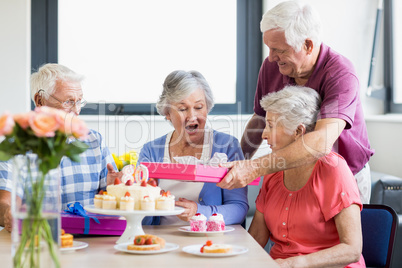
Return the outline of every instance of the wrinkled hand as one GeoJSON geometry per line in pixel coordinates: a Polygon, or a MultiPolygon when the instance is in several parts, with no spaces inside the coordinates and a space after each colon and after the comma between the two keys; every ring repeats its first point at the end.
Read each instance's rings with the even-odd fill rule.
{"type": "Polygon", "coordinates": [[[224,189],[229,189],[229,190],[237,188],[241,188],[246,186],[258,177],[259,177],[256,162],[249,160],[245,160],[241,161],[237,161],[225,163],[220,164],[221,167],[225,167],[230,169],[224,178],[218,183],[216,185],[224,189]]]}
{"type": "Polygon", "coordinates": [[[110,163],[108,163],[107,166],[108,171],[107,178],[107,185],[115,184],[114,183],[115,178],[119,178],[121,180],[123,174],[122,171],[118,172],[115,171],[113,165],[110,163]]]}
{"type": "Polygon", "coordinates": [[[180,219],[184,221],[189,221],[197,212],[198,206],[196,202],[191,201],[184,198],[179,198],[179,201],[176,201],[174,205],[182,207],[186,210],[181,214],[176,216],[180,219]]]}
{"type": "Polygon", "coordinates": [[[10,207],[5,210],[4,221],[4,226],[5,230],[8,230],[6,231],[10,232],[12,231],[13,217],[12,219],[11,207],[10,207]]]}

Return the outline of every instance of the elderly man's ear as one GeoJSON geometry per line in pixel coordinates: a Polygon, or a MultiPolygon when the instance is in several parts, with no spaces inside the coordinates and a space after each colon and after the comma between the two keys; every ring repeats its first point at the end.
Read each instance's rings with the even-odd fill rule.
{"type": "Polygon", "coordinates": [[[34,99],[36,107],[40,107],[44,105],[43,99],[41,95],[37,92],[34,97],[34,99]]]}

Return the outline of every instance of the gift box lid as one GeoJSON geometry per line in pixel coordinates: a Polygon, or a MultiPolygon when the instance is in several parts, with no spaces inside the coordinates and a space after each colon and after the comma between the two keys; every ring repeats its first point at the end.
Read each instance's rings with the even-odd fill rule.
{"type": "MultiPolygon", "coordinates": [[[[216,183],[220,182],[223,177],[228,173],[228,169],[224,167],[220,167],[204,165],[193,165],[174,163],[167,163],[145,162],[140,163],[148,168],[149,176],[150,178],[163,179],[168,179],[189,181],[206,182],[216,183]]],[[[259,177],[248,185],[259,185],[260,179],[259,177]]]]}

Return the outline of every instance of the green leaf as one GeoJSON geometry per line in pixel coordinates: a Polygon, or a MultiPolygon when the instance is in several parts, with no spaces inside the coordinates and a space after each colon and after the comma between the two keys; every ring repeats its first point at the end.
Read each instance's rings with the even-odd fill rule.
{"type": "Polygon", "coordinates": [[[6,151],[0,151],[0,161],[7,161],[13,157],[13,155],[5,152],[6,151]]]}

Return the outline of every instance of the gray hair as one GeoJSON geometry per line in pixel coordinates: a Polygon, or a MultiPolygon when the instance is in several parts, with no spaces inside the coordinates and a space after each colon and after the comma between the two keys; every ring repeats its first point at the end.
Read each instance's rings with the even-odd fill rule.
{"type": "Polygon", "coordinates": [[[39,90],[43,90],[48,94],[41,94],[45,99],[49,99],[49,95],[53,94],[56,89],[56,82],[62,80],[60,81],[73,82],[82,82],[84,76],[76,73],[70,69],[65,66],[58,64],[49,64],[44,65],[39,68],[37,72],[33,73],[30,80],[31,84],[31,98],[34,102],[35,95],[39,90]]]}
{"type": "Polygon", "coordinates": [[[163,84],[163,91],[156,105],[157,110],[160,115],[165,116],[169,113],[169,106],[173,104],[182,100],[187,97],[196,90],[202,88],[205,94],[206,104],[208,113],[211,111],[214,105],[213,95],[208,83],[202,74],[195,70],[189,71],[177,70],[170,73],[166,78],[163,84]]]}
{"type": "Polygon", "coordinates": [[[269,30],[274,29],[284,32],[287,44],[291,46],[296,52],[300,51],[304,44],[306,39],[312,39],[314,46],[320,46],[321,42],[320,37],[321,25],[321,21],[316,11],[309,5],[294,1],[287,1],[278,4],[264,14],[260,23],[260,28],[263,33],[269,30]]]}
{"type": "Polygon", "coordinates": [[[286,86],[285,88],[279,91],[268,94],[261,99],[260,103],[262,107],[266,112],[278,114],[281,118],[280,122],[288,134],[293,133],[299,125],[304,125],[306,129],[306,132],[310,132],[314,130],[315,125],[319,111],[321,99],[318,93],[313,88],[298,86],[286,86]]]}

